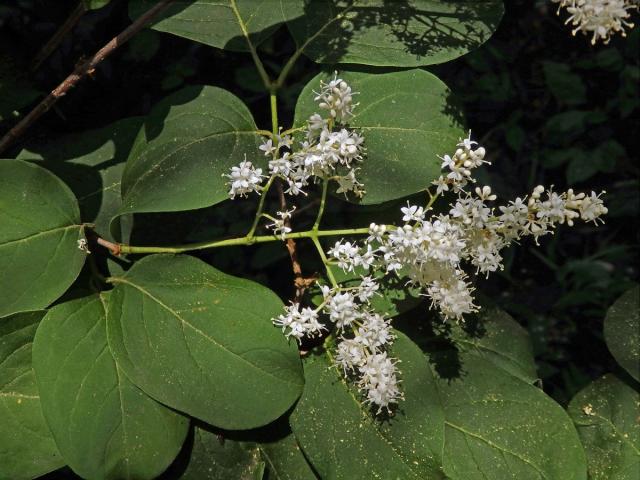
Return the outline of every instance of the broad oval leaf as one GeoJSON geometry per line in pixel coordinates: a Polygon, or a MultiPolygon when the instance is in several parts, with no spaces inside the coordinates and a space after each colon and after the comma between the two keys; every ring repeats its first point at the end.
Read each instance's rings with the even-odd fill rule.
{"type": "Polygon", "coordinates": [[[574,397],[569,405],[568,410],[576,425],[587,455],[589,479],[594,480],[637,480],[640,472],[640,424],[638,420],[638,407],[640,403],[640,394],[613,375],[606,375],[587,386],[574,397]]]}
{"type": "Polygon", "coordinates": [[[84,263],[86,254],[78,248],[77,242],[84,237],[78,204],[70,189],[52,173],[36,165],[19,160],[0,160],[0,249],[0,316],[22,311],[38,309],[45,307],[62,295],[77,277],[84,263]]]}
{"type": "MultiPolygon", "coordinates": [[[[451,92],[436,76],[421,70],[409,70],[400,72],[377,75],[353,72],[341,72],[340,77],[349,82],[354,91],[360,92],[356,99],[360,105],[354,109],[355,116],[350,122],[350,126],[362,134],[365,140],[366,155],[359,167],[357,178],[363,183],[366,193],[359,203],[364,204],[375,204],[403,197],[426,189],[440,175],[441,161],[438,156],[453,153],[463,132],[453,113],[456,110],[450,98],[451,92]]],[[[304,88],[296,105],[295,126],[304,126],[310,115],[320,110],[314,101],[313,90],[319,88],[320,79],[328,80],[327,74],[320,74],[312,79],[304,88]]]]}
{"type": "Polygon", "coordinates": [[[604,321],[604,335],[607,346],[618,363],[636,380],[640,382],[640,286],[636,286],[623,294],[609,309],[604,321]]]}
{"type": "Polygon", "coordinates": [[[497,367],[528,383],[533,383],[538,379],[533,351],[528,332],[505,311],[495,306],[493,307],[483,307],[477,316],[469,316],[465,320],[463,329],[459,324],[452,327],[453,338],[456,344],[461,350],[478,357],[485,359],[497,367]]]}
{"type": "Polygon", "coordinates": [[[224,89],[208,86],[190,86],[160,101],[150,113],[134,144],[123,173],[122,182],[122,206],[119,213],[162,212],[191,210],[213,205],[228,198],[228,188],[223,174],[227,174],[232,166],[240,163],[246,155],[256,164],[262,161],[256,152],[260,135],[249,110],[239,99],[224,89]],[[252,156],[258,157],[258,162],[252,156]]]}
{"type": "Polygon", "coordinates": [[[230,429],[248,429],[269,423],[284,413],[301,394],[303,383],[301,364],[295,342],[288,342],[270,320],[282,312],[283,306],[279,298],[267,288],[253,282],[227,275],[199,260],[189,256],[153,255],[138,261],[124,276],[111,278],[116,287],[111,294],[108,321],[109,342],[118,363],[131,380],[151,396],[168,405],[221,428],[230,429]]]}
{"type": "MultiPolygon", "coordinates": [[[[109,222],[119,211],[121,204],[120,183],[126,159],[144,119],[143,117],[130,117],[115,122],[107,127],[66,136],[52,141],[43,142],[35,141],[30,144],[18,154],[17,158],[25,160],[43,160],[39,165],[49,170],[63,180],[71,189],[78,200],[82,221],[94,224],[94,230],[103,237],[110,238],[109,222]]],[[[125,241],[121,234],[121,228],[117,228],[115,240],[125,241]]]]}
{"type": "Polygon", "coordinates": [[[35,478],[62,467],[64,463],[42,414],[40,399],[32,366],[31,356],[33,339],[39,322],[45,314],[45,310],[19,313],[0,319],[0,478],[5,479],[19,480],[35,478]]]}
{"type": "Polygon", "coordinates": [[[153,479],[165,470],[179,452],[188,430],[188,419],[153,400],[131,383],[114,361],[107,343],[106,326],[106,298],[95,295],[57,305],[51,309],[38,327],[33,346],[33,361],[45,417],[67,464],[81,477],[96,479],[153,479]]]}
{"type": "Polygon", "coordinates": [[[347,384],[326,354],[313,354],[304,362],[306,385],[302,396],[291,416],[291,426],[300,445],[322,479],[361,479],[382,478],[410,480],[427,478],[440,479],[445,478],[441,471],[442,447],[444,440],[444,416],[435,380],[420,349],[401,333],[396,332],[398,336],[393,348],[392,355],[400,360],[402,384],[405,400],[400,402],[394,416],[383,422],[373,416],[370,409],[361,403],[358,393],[347,384]]]}
{"type": "Polygon", "coordinates": [[[411,67],[442,63],[458,57],[478,47],[487,40],[496,29],[503,13],[502,0],[308,0],[297,2],[281,0],[282,11],[288,13],[288,27],[304,54],[316,62],[329,64],[346,63],[382,66],[398,66],[411,67]]]}
{"type": "Polygon", "coordinates": [[[445,428],[444,471],[450,480],[477,480],[512,478],[523,480],[558,479],[569,480],[586,480],[586,460],[575,429],[569,417],[563,409],[540,390],[499,369],[490,360],[471,354],[461,355],[461,372],[459,376],[439,380],[439,391],[445,410],[445,428]]]}
{"type": "MultiPolygon", "coordinates": [[[[256,45],[268,38],[284,20],[287,10],[281,10],[279,0],[200,0],[196,2],[192,0],[174,0],[167,8],[158,15],[151,25],[153,29],[169,33],[215,47],[235,51],[249,51],[248,40],[256,45]]],[[[129,3],[129,13],[131,18],[136,18],[154,5],[157,0],[137,0],[129,3]]]]}

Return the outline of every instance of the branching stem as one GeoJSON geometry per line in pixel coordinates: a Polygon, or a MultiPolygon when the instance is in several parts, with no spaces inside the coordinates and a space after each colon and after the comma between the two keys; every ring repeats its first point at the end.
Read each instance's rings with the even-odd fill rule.
{"type": "Polygon", "coordinates": [[[247,232],[246,239],[248,240],[248,244],[251,244],[256,230],[263,213],[265,201],[269,190],[274,181],[276,177],[275,175],[272,175],[262,189],[260,199],[254,220],[252,225],[248,233],[247,232]]]}
{"type": "Polygon", "coordinates": [[[317,232],[319,228],[321,222],[325,207],[328,189],[328,185],[329,181],[327,179],[323,179],[322,194],[317,216],[312,229],[317,232]]]}
{"type": "Polygon", "coordinates": [[[111,40],[89,59],[78,64],[73,72],[15,126],[0,140],[0,155],[17,139],[41,116],[49,110],[64,96],[83,79],[95,71],[96,66],[148,24],[157,14],[171,4],[174,0],[161,0],[133,22],[132,24],[111,40]]]}
{"type": "Polygon", "coordinates": [[[40,66],[57,48],[67,35],[72,31],[86,11],[84,0],[79,0],[77,5],[71,12],[69,16],[42,48],[35,57],[32,64],[31,70],[36,71],[40,66]]]}
{"type": "Polygon", "coordinates": [[[264,66],[258,55],[257,50],[250,39],[248,31],[237,7],[236,0],[231,0],[230,4],[233,12],[245,38],[248,47],[251,55],[254,62],[265,87],[269,91],[274,91],[274,85],[264,66]]]}
{"type": "Polygon", "coordinates": [[[331,283],[333,288],[338,288],[338,284],[332,271],[330,267],[329,259],[328,260],[321,244],[318,237],[317,232],[309,238],[313,239],[312,240],[318,252],[318,253],[322,260],[325,267],[325,270],[329,279],[331,283]]]}
{"type": "MultiPolygon", "coordinates": [[[[126,254],[172,253],[179,253],[231,246],[248,245],[279,241],[283,241],[283,235],[261,235],[251,237],[247,236],[239,237],[223,240],[214,241],[172,246],[135,246],[124,244],[116,244],[119,248],[119,253],[126,254]]],[[[369,234],[369,227],[362,228],[329,230],[319,231],[308,230],[299,232],[293,232],[284,236],[284,239],[293,239],[338,236],[363,235],[369,234]]],[[[387,225],[387,229],[391,230],[395,229],[395,226],[387,225]]]]}

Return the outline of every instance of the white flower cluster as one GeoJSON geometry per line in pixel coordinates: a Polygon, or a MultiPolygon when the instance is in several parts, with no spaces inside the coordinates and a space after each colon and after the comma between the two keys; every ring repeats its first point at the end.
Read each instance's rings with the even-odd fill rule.
{"type": "MultiPolygon", "coordinates": [[[[356,132],[345,128],[345,124],[353,117],[353,108],[358,105],[353,103],[354,93],[349,85],[335,74],[333,79],[327,83],[321,82],[320,92],[314,92],[320,109],[327,112],[326,118],[316,113],[309,118],[303,140],[295,150],[292,138],[288,135],[279,135],[265,140],[259,148],[270,159],[268,165],[269,176],[276,176],[284,180],[288,185],[286,193],[293,195],[305,194],[304,189],[317,178],[335,180],[338,184],[337,193],[352,193],[357,196],[361,196],[365,193],[360,182],[356,179],[357,168],[356,164],[362,161],[364,152],[363,137],[356,132]]],[[[263,178],[261,169],[255,169],[250,162],[245,160],[228,175],[230,187],[229,195],[232,199],[237,195],[243,196],[253,191],[258,191],[263,178]]]]}
{"type": "Polygon", "coordinates": [[[252,192],[260,190],[260,185],[264,177],[260,168],[255,168],[251,162],[246,160],[246,154],[245,156],[245,160],[240,163],[239,166],[232,167],[231,173],[226,175],[229,179],[230,188],[229,193],[230,198],[234,199],[236,195],[243,197],[252,192]]]}
{"type": "Polygon", "coordinates": [[[598,40],[602,40],[604,44],[608,43],[612,35],[618,32],[626,37],[625,28],[633,28],[634,24],[627,20],[630,15],[629,10],[638,7],[630,0],[551,0],[555,3],[559,3],[558,14],[561,8],[565,8],[570,15],[565,23],[570,23],[574,26],[573,35],[580,31],[584,34],[592,35],[591,43],[595,44],[598,40]]]}
{"type": "Polygon", "coordinates": [[[556,225],[565,223],[571,226],[577,218],[596,223],[607,211],[599,195],[594,192],[588,195],[570,190],[560,194],[538,185],[528,198],[517,198],[506,205],[497,208],[491,205],[497,199],[488,186],[474,188],[474,192],[467,192],[462,188],[474,181],[470,170],[485,162],[485,150],[469,138],[461,140],[453,157],[444,156],[442,166],[446,173],[436,182],[439,192],[450,190],[458,193],[448,213],[426,219],[427,211],[423,207],[408,204],[401,209],[404,224],[394,229],[374,224],[370,225],[370,235],[362,246],[347,242],[338,242],[328,253],[334,263],[346,271],[352,271],[355,267],[381,269],[407,277],[410,282],[421,287],[432,303],[446,319],[462,320],[464,315],[477,310],[473,302],[473,289],[464,270],[464,263],[470,264],[480,273],[487,274],[503,268],[501,250],[514,241],[526,236],[533,236],[536,241],[541,236],[552,232],[556,225]]]}
{"type": "Polygon", "coordinates": [[[274,320],[274,324],[281,327],[287,337],[294,337],[299,341],[304,337],[313,337],[328,329],[318,321],[319,314],[324,314],[336,328],[340,336],[335,357],[336,364],[342,368],[345,376],[355,379],[357,385],[363,394],[366,403],[376,406],[379,414],[383,409],[389,409],[402,398],[397,377],[396,360],[388,357],[386,350],[394,337],[391,330],[390,321],[372,310],[369,302],[378,291],[380,285],[370,276],[364,276],[356,287],[330,287],[322,285],[323,303],[315,309],[301,308],[296,303],[286,308],[286,312],[274,320]]]}

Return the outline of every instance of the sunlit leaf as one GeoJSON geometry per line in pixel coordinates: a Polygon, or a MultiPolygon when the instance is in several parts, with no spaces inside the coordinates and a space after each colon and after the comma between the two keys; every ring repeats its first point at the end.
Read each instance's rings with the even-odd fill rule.
{"type": "Polygon", "coordinates": [[[164,99],[156,105],[146,120],[133,146],[122,177],[122,206],[119,213],[184,211],[213,205],[228,198],[227,179],[222,176],[228,173],[231,167],[240,163],[247,155],[251,159],[256,156],[259,134],[249,110],[238,98],[223,89],[207,86],[192,86],[184,89],[164,99]]]}
{"type": "Polygon", "coordinates": [[[476,48],[486,41],[497,27],[503,12],[502,0],[466,0],[456,1],[434,0],[308,0],[297,2],[281,0],[282,11],[287,13],[289,19],[287,24],[298,45],[308,57],[317,62],[330,64],[345,63],[385,66],[417,66],[435,64],[451,60],[476,48]]]}
{"type": "Polygon", "coordinates": [[[640,475],[640,424],[637,419],[640,405],[640,394],[631,387],[612,375],[606,375],[587,386],[573,398],[568,408],[570,414],[576,425],[587,455],[589,478],[593,480],[637,480],[640,475]]]}
{"type": "Polygon", "coordinates": [[[400,332],[393,349],[393,355],[400,359],[402,387],[406,399],[399,403],[394,416],[381,421],[373,415],[371,409],[363,404],[360,396],[354,388],[347,384],[327,354],[312,354],[304,362],[306,383],[304,392],[291,417],[292,428],[303,450],[323,480],[333,479],[400,478],[404,479],[441,478],[442,446],[444,439],[444,419],[442,405],[438,396],[436,382],[420,349],[400,332]]]}
{"type": "MultiPolygon", "coordinates": [[[[367,192],[359,202],[363,204],[375,204],[403,197],[424,190],[441,174],[441,160],[437,157],[453,153],[460,137],[464,135],[459,123],[459,113],[451,97],[451,91],[435,76],[419,69],[385,74],[372,74],[353,72],[340,72],[340,77],[349,83],[354,91],[360,92],[355,98],[360,105],[353,110],[355,115],[349,125],[365,138],[366,156],[358,168],[357,177],[367,192]]],[[[296,108],[295,126],[304,126],[310,115],[319,111],[313,91],[318,89],[321,79],[327,81],[330,75],[320,74],[312,79],[301,92],[296,108]]]]}
{"type": "MultiPolygon", "coordinates": [[[[173,34],[215,47],[236,51],[248,51],[247,38],[256,45],[271,35],[277,26],[282,23],[287,12],[281,10],[279,0],[202,0],[195,2],[191,0],[175,0],[163,11],[158,16],[151,25],[153,29],[173,34]]],[[[129,15],[134,19],[153,6],[156,2],[152,0],[137,0],[129,3],[129,15]]]]}
{"type": "Polygon", "coordinates": [[[116,285],[111,295],[108,319],[109,342],[118,363],[130,379],[144,391],[161,402],[221,428],[232,429],[247,429],[267,424],[283,414],[300,395],[303,384],[301,367],[296,342],[288,342],[270,320],[282,312],[282,302],[273,292],[258,284],[225,274],[190,256],[154,255],[137,262],[124,276],[110,279],[116,285]]]}

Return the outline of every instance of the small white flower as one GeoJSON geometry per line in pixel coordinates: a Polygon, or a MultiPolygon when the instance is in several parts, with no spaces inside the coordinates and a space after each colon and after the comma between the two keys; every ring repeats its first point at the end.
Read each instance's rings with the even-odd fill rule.
{"type": "Polygon", "coordinates": [[[280,218],[274,220],[273,223],[267,225],[267,229],[268,228],[272,229],[275,235],[279,235],[283,241],[286,239],[286,235],[292,231],[290,227],[286,225],[286,221],[290,219],[296,207],[294,206],[291,210],[283,211],[285,212],[278,211],[276,215],[280,218]]]}
{"type": "Polygon", "coordinates": [[[448,181],[445,177],[441,175],[438,179],[432,182],[432,184],[436,186],[436,194],[441,194],[446,191],[449,191],[449,189],[448,181]]]}
{"type": "Polygon", "coordinates": [[[401,211],[404,215],[402,219],[405,222],[415,221],[418,222],[424,220],[424,215],[425,213],[423,208],[415,205],[411,205],[407,201],[407,207],[402,207],[401,211]]]}
{"type": "Polygon", "coordinates": [[[272,156],[277,149],[273,146],[273,142],[270,138],[263,141],[263,142],[259,147],[260,150],[263,151],[265,156],[272,156]]]}
{"type": "Polygon", "coordinates": [[[597,195],[593,190],[591,194],[583,199],[580,205],[580,215],[583,220],[588,222],[592,221],[597,224],[598,219],[604,223],[605,222],[599,218],[608,212],[608,210],[605,206],[600,196],[606,192],[603,192],[597,195]]]}
{"type": "Polygon", "coordinates": [[[363,196],[365,192],[360,188],[364,185],[358,181],[355,177],[355,170],[353,169],[348,172],[348,174],[343,176],[338,176],[336,179],[339,185],[339,187],[336,191],[337,194],[344,193],[346,197],[347,192],[352,192],[359,198],[363,196]]]}
{"type": "Polygon", "coordinates": [[[77,248],[82,251],[83,251],[88,254],[90,254],[91,253],[88,247],[88,244],[86,239],[84,238],[82,238],[77,240],[77,248]]]}
{"type": "Polygon", "coordinates": [[[366,241],[369,243],[376,241],[378,242],[382,242],[382,239],[386,232],[386,225],[378,225],[372,222],[369,227],[369,236],[366,241]]]}

